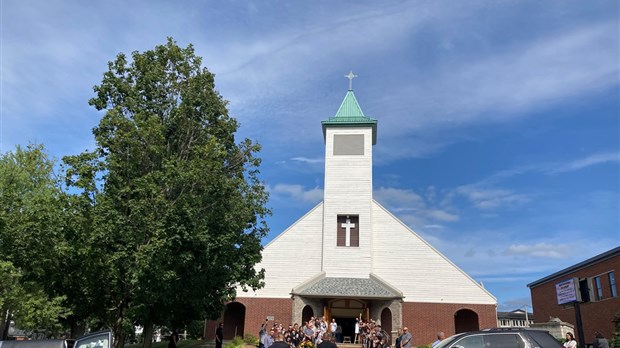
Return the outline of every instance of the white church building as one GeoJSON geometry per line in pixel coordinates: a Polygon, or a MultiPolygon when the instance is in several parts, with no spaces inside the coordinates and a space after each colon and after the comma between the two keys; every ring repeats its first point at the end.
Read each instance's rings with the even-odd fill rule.
{"type": "MultiPolygon", "coordinates": [[[[384,330],[395,333],[399,327],[407,326],[413,334],[413,345],[427,345],[434,341],[438,330],[450,334],[496,326],[496,298],[410,228],[373,199],[373,146],[377,141],[377,121],[364,115],[351,87],[335,115],[321,122],[325,141],[325,175],[323,200],[264,247],[261,261],[255,268],[265,270],[265,287],[254,292],[237,291],[235,302],[228,303],[220,321],[224,322],[225,340],[248,333],[257,335],[260,326],[267,317],[285,325],[305,322],[312,316],[325,316],[329,319],[334,318],[343,327],[344,335],[351,335],[356,317],[378,320],[384,330]]],[[[214,338],[215,322],[208,322],[205,328],[205,338],[214,338]]]]}

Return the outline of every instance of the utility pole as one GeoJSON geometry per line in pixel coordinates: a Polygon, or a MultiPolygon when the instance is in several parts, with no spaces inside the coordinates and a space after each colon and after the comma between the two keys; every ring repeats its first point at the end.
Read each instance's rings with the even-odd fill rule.
{"type": "Polygon", "coordinates": [[[574,308],[576,319],[576,323],[578,334],[579,343],[579,347],[586,347],[582,321],[580,307],[580,302],[575,300],[574,304],[574,308]]]}

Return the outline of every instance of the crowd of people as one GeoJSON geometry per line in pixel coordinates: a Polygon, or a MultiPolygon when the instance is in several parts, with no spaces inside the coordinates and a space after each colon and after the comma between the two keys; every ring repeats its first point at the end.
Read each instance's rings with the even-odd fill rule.
{"type": "Polygon", "coordinates": [[[390,334],[382,330],[380,325],[377,324],[375,320],[369,320],[368,322],[364,322],[362,319],[358,318],[355,325],[355,336],[354,343],[361,343],[364,348],[383,348],[390,347],[390,334]]]}
{"type": "Polygon", "coordinates": [[[327,323],[323,317],[317,318],[312,317],[311,319],[300,326],[298,323],[286,326],[280,323],[274,322],[270,329],[268,326],[268,319],[262,324],[259,333],[259,348],[279,348],[271,346],[276,342],[283,342],[290,347],[297,347],[306,342],[310,342],[314,345],[320,345],[323,341],[332,342],[338,342],[338,335],[342,333],[342,329],[333,319],[331,323],[327,323]]]}
{"type": "MultiPolygon", "coordinates": [[[[326,348],[335,347],[335,343],[342,343],[344,339],[342,327],[333,318],[330,323],[323,317],[312,317],[302,325],[296,323],[288,326],[275,322],[269,327],[267,318],[261,326],[259,333],[259,348],[280,348],[271,346],[277,342],[283,342],[289,347],[298,347],[303,346],[305,342],[310,342],[314,346],[321,348],[326,348]]],[[[353,342],[361,344],[363,348],[387,348],[391,346],[389,334],[381,329],[381,326],[377,324],[375,320],[370,320],[366,322],[357,317],[356,321],[353,342]]],[[[411,338],[409,333],[408,343],[399,348],[411,348],[411,338]]]]}
{"type": "MultiPolygon", "coordinates": [[[[259,333],[259,348],[309,348],[313,347],[322,348],[337,348],[336,343],[343,343],[343,328],[333,319],[328,323],[324,317],[312,317],[302,325],[296,324],[286,326],[275,322],[270,328],[268,319],[262,324],[259,333]]],[[[364,321],[357,317],[355,325],[353,343],[359,344],[364,348],[391,348],[390,334],[382,330],[380,325],[374,320],[364,321]]],[[[398,333],[393,344],[393,348],[412,348],[412,336],[407,327],[398,328],[398,333]]],[[[592,348],[609,348],[609,343],[600,333],[596,332],[592,348]]],[[[576,348],[577,343],[572,333],[567,333],[563,348],[576,348]]],[[[223,333],[221,323],[216,333],[216,348],[222,348],[223,333]]],[[[432,342],[431,347],[436,347],[445,337],[444,332],[438,332],[436,341],[432,342]]]]}

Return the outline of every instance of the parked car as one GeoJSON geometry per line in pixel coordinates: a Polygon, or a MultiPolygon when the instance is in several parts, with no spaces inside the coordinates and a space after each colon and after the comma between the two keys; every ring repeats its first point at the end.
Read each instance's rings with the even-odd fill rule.
{"type": "Polygon", "coordinates": [[[551,335],[547,331],[523,328],[498,328],[494,329],[488,329],[479,331],[460,333],[447,338],[440,342],[435,348],[563,348],[561,344],[551,335]]]}
{"type": "Polygon", "coordinates": [[[103,331],[86,335],[76,340],[71,339],[67,340],[57,339],[59,340],[22,340],[0,341],[0,348],[112,348],[112,334],[108,331],[103,331]]]}

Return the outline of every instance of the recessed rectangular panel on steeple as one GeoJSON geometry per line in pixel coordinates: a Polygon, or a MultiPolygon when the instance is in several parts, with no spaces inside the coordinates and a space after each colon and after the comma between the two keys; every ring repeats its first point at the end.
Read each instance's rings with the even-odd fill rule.
{"type": "Polygon", "coordinates": [[[335,134],[334,137],[334,147],[333,155],[364,155],[364,134],[335,134]]]}

